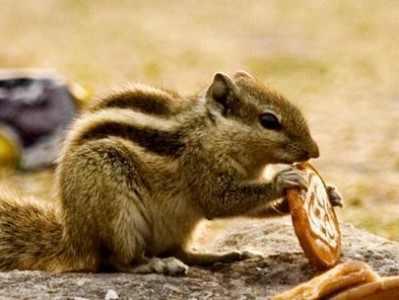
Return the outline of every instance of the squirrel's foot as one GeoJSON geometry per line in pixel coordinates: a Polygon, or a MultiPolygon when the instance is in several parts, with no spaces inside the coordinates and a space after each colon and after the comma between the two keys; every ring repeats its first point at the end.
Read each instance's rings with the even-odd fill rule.
{"type": "Polygon", "coordinates": [[[308,188],[308,182],[304,172],[294,167],[290,167],[285,169],[278,173],[276,175],[274,179],[274,186],[276,198],[285,197],[287,189],[292,188],[298,188],[302,189],[306,191],[308,188]]]}
{"type": "Polygon", "coordinates": [[[218,262],[223,263],[229,263],[237,261],[239,261],[247,259],[257,259],[264,258],[264,257],[261,253],[249,251],[234,251],[226,253],[220,255],[220,260],[218,260],[218,262]]]}
{"type": "MultiPolygon", "coordinates": [[[[306,191],[308,188],[308,182],[304,173],[294,167],[291,167],[280,172],[276,174],[274,181],[275,185],[276,195],[284,198],[282,201],[277,202],[274,206],[275,209],[282,213],[286,213],[289,212],[288,204],[285,198],[287,189],[292,188],[298,188],[302,189],[306,191]]],[[[332,184],[327,184],[326,189],[331,205],[335,207],[343,207],[343,198],[341,194],[336,187],[332,184]]]]}
{"type": "Polygon", "coordinates": [[[341,208],[343,207],[343,196],[333,184],[327,184],[326,187],[327,194],[329,198],[331,205],[335,207],[337,206],[341,208]]]}
{"type": "Polygon", "coordinates": [[[288,201],[286,197],[287,195],[286,190],[292,188],[298,188],[307,191],[308,187],[308,181],[306,176],[304,172],[294,167],[290,167],[277,173],[274,178],[273,181],[274,197],[278,199],[265,208],[260,210],[252,215],[258,217],[263,215],[266,216],[284,215],[290,212],[288,201]]]}
{"type": "Polygon", "coordinates": [[[263,255],[259,253],[247,251],[235,251],[223,253],[197,253],[182,251],[178,251],[176,255],[181,260],[185,263],[189,265],[211,265],[217,263],[231,263],[233,262],[251,258],[263,258],[263,255]]]}
{"type": "Polygon", "coordinates": [[[162,258],[152,257],[149,261],[131,269],[129,271],[133,273],[142,274],[156,273],[159,274],[175,276],[181,276],[187,274],[188,266],[178,259],[174,257],[162,258]]]}

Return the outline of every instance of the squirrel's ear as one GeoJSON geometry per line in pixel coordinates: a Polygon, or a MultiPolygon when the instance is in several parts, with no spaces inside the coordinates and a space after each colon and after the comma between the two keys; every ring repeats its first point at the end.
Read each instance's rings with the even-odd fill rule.
{"type": "Polygon", "coordinates": [[[229,107],[237,92],[237,88],[232,79],[227,75],[223,73],[216,73],[212,84],[209,88],[206,94],[207,99],[209,104],[211,104],[213,108],[218,109],[223,115],[229,107]]]}
{"type": "Polygon", "coordinates": [[[242,70],[238,71],[237,71],[234,76],[234,79],[244,78],[249,79],[253,79],[253,76],[246,72],[242,70]]]}

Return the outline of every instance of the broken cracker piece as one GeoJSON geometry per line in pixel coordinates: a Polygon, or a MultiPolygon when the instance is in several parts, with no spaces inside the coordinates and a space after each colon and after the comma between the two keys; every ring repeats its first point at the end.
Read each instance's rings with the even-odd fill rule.
{"type": "MultiPolygon", "coordinates": [[[[315,300],[332,294],[354,286],[379,280],[380,279],[379,275],[372,270],[370,266],[363,262],[357,261],[351,261],[339,265],[314,278],[309,281],[299,285],[284,293],[273,297],[272,300],[315,300]]],[[[342,300],[347,298],[338,298],[337,300],[342,300]]]]}
{"type": "Polygon", "coordinates": [[[371,282],[357,286],[341,292],[330,299],[331,300],[399,300],[399,275],[394,277],[389,277],[381,278],[377,281],[371,282]]]}

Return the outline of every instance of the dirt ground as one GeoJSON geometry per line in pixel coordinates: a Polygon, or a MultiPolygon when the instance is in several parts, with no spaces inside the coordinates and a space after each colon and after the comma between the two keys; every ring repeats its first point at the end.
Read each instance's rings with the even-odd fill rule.
{"type": "MultiPolygon", "coordinates": [[[[33,1],[11,0],[0,0],[0,35],[1,39],[0,68],[31,67],[56,69],[69,80],[83,85],[96,97],[126,82],[141,81],[164,85],[189,94],[209,84],[216,70],[230,73],[240,69],[247,70],[280,91],[302,108],[309,120],[311,130],[321,149],[321,158],[314,162],[327,180],[335,183],[345,196],[345,207],[340,214],[342,219],[391,239],[399,240],[399,58],[399,4],[395,0],[271,1],[252,0],[152,1],[117,1],[37,0],[33,1]]],[[[3,176],[2,185],[18,189],[22,195],[31,194],[48,199],[53,176],[51,171],[10,176],[3,176]]]]}

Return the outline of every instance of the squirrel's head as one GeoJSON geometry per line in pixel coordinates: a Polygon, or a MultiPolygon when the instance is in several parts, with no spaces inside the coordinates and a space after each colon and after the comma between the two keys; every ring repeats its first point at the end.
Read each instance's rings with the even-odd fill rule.
{"type": "Polygon", "coordinates": [[[222,73],[215,74],[213,82],[206,93],[208,111],[219,131],[228,141],[225,146],[235,148],[230,152],[242,157],[237,158],[250,165],[274,163],[293,163],[319,157],[319,148],[311,136],[305,119],[299,109],[282,96],[263,85],[247,73],[240,71],[232,78],[222,73]]]}

